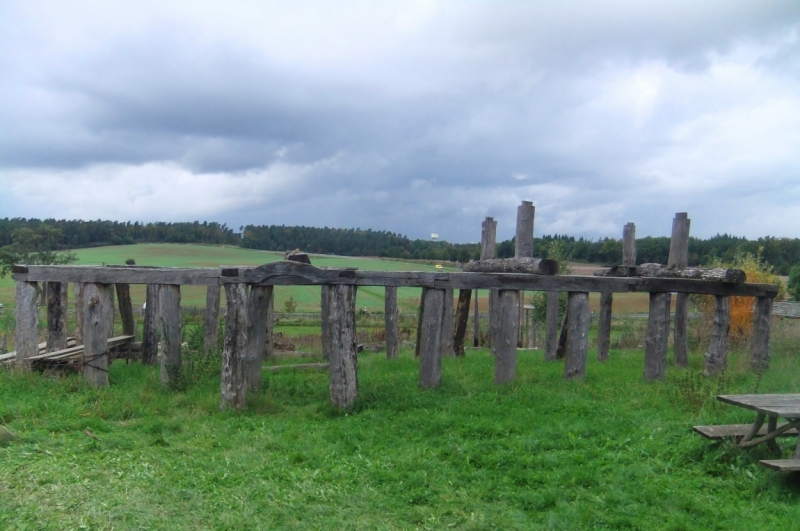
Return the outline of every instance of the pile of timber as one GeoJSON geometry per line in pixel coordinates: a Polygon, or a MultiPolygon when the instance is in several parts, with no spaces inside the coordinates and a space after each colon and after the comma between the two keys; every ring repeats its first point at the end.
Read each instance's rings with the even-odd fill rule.
{"type": "Polygon", "coordinates": [[[554,275],[558,273],[558,261],[550,259],[542,259],[523,257],[524,258],[504,259],[487,259],[476,261],[471,261],[463,266],[463,272],[497,273],[521,273],[543,275],[554,275]]]}
{"type": "Polygon", "coordinates": [[[746,282],[746,275],[744,271],[739,269],[713,268],[690,267],[680,268],[672,268],[656,263],[646,263],[638,266],[614,266],[596,270],[593,276],[608,277],[623,277],[668,278],[716,281],[726,283],[738,284],[746,282]]]}
{"type": "MultiPolygon", "coordinates": [[[[45,352],[43,347],[45,343],[39,344],[40,350],[38,355],[26,359],[32,368],[40,370],[58,368],[72,367],[76,368],[79,367],[83,359],[84,349],[83,345],[75,346],[75,338],[70,338],[73,346],[61,350],[50,352],[45,352]]],[[[120,357],[125,357],[125,353],[129,352],[136,344],[131,342],[135,336],[127,335],[107,339],[109,358],[120,357]]],[[[0,365],[10,365],[14,364],[16,356],[16,352],[11,352],[0,356],[0,365]]]]}

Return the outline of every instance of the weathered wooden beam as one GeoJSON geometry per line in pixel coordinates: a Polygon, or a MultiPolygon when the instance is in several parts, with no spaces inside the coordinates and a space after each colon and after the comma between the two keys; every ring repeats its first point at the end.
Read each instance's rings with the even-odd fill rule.
{"type": "Polygon", "coordinates": [[[441,343],[442,323],[444,316],[444,306],[445,290],[433,289],[425,289],[423,293],[422,305],[423,307],[419,345],[420,353],[420,386],[424,388],[431,388],[439,385],[441,378],[441,343]]]}
{"type": "Polygon", "coordinates": [[[75,305],[75,313],[76,317],[75,336],[76,344],[81,346],[84,342],[83,337],[83,326],[84,318],[83,314],[84,308],[84,283],[74,283],[75,305]]]}
{"type": "Polygon", "coordinates": [[[330,404],[335,407],[346,409],[353,406],[358,396],[358,384],[355,311],[356,286],[323,286],[322,291],[328,291],[327,334],[330,355],[329,366],[329,388],[330,404]]]}
{"type": "Polygon", "coordinates": [[[243,368],[245,383],[249,391],[260,388],[262,380],[262,368],[265,351],[266,333],[269,326],[269,309],[273,291],[273,286],[251,286],[247,304],[248,317],[247,346],[243,368]]]}
{"type": "Polygon", "coordinates": [[[493,259],[495,255],[496,237],[496,232],[497,222],[491,217],[486,217],[482,224],[480,256],[481,260],[493,259]]]}
{"type": "Polygon", "coordinates": [[[630,291],[639,292],[652,292],[659,291],[668,292],[689,293],[725,296],[744,296],[757,297],[764,296],[774,298],[777,294],[778,286],[770,284],[757,284],[753,283],[737,284],[700,280],[657,278],[641,278],[635,283],[630,285],[630,291]]]}
{"type": "Polygon", "coordinates": [[[759,297],[755,301],[751,342],[750,364],[752,369],[757,372],[766,371],[769,367],[770,358],[769,345],[773,299],[766,297],[759,297]]]}
{"type": "Polygon", "coordinates": [[[130,285],[122,283],[115,284],[123,335],[135,335],[135,325],[136,327],[134,316],[130,291],[130,285]]]}
{"type": "Polygon", "coordinates": [[[221,377],[221,400],[220,409],[235,409],[239,410],[245,407],[247,387],[244,378],[244,366],[248,341],[247,336],[247,293],[245,284],[225,284],[227,310],[225,320],[225,330],[221,377]]]}
{"type": "Polygon", "coordinates": [[[115,324],[115,312],[116,314],[115,305],[115,289],[111,285],[109,291],[109,295],[111,302],[109,312],[109,316],[107,334],[107,338],[115,337],[115,332],[114,328],[115,324]]]}
{"type": "Polygon", "coordinates": [[[718,296],[715,301],[715,307],[712,326],[712,336],[710,345],[705,357],[705,363],[704,376],[715,376],[721,374],[726,369],[728,352],[727,350],[728,336],[730,325],[730,297],[718,296]]]}
{"type": "Polygon", "coordinates": [[[597,340],[598,344],[597,351],[597,357],[598,361],[606,361],[609,359],[610,343],[611,325],[613,298],[613,294],[609,292],[601,292],[600,307],[598,322],[598,333],[597,340]]]}
{"type": "Polygon", "coordinates": [[[180,304],[181,298],[180,285],[159,285],[159,323],[161,331],[162,345],[162,352],[160,368],[160,376],[162,385],[169,387],[176,387],[180,380],[182,360],[181,355],[181,319],[180,304]]]}
{"type": "Polygon", "coordinates": [[[533,241],[535,208],[531,201],[522,201],[522,205],[518,206],[515,242],[515,258],[531,258],[533,255],[533,241]]]}
{"type": "Polygon", "coordinates": [[[674,329],[674,359],[676,367],[688,367],[689,363],[688,356],[688,300],[689,294],[685,293],[677,293],[676,298],[674,329]]]}
{"type": "Polygon", "coordinates": [[[330,360],[330,350],[331,340],[329,337],[328,323],[329,323],[330,302],[329,300],[330,290],[325,289],[325,286],[322,286],[320,295],[321,305],[321,339],[323,359],[330,360]]]}
{"type": "Polygon", "coordinates": [[[492,259],[477,261],[471,261],[463,266],[463,272],[468,273],[520,273],[542,275],[554,275],[558,273],[558,262],[554,260],[525,257],[526,258],[502,259],[492,259]]]}
{"type": "Polygon", "coordinates": [[[728,283],[745,283],[746,275],[741,269],[713,268],[690,267],[674,268],[670,269],[660,264],[652,263],[646,263],[635,267],[623,265],[596,269],[593,276],[617,278],[635,277],[650,278],[666,278],[700,280],[728,283]]]}
{"type": "Polygon", "coordinates": [[[665,377],[669,322],[669,306],[670,294],[666,292],[651,292],[650,297],[648,323],[645,341],[644,374],[645,381],[660,380],[665,377]]]}
{"type": "Polygon", "coordinates": [[[515,377],[517,341],[518,331],[519,291],[500,290],[490,314],[490,323],[491,349],[495,359],[495,367],[494,380],[496,384],[504,384],[512,382],[515,377]]]}
{"type": "Polygon", "coordinates": [[[442,357],[455,357],[453,330],[453,320],[454,316],[453,305],[454,290],[450,288],[445,290],[445,295],[444,302],[441,339],[442,343],[442,357]]]}
{"type": "Polygon", "coordinates": [[[84,380],[97,387],[103,387],[108,386],[108,339],[107,335],[112,314],[113,302],[111,296],[112,288],[109,284],[87,283],[84,288],[84,322],[83,326],[84,342],[83,369],[84,380]]]}
{"type": "Polygon", "coordinates": [[[153,365],[157,362],[159,335],[158,331],[159,321],[159,286],[156,284],[148,284],[146,288],[146,292],[145,313],[143,327],[142,352],[142,363],[148,365],[153,365]]]}
{"type": "Polygon", "coordinates": [[[48,328],[47,345],[46,350],[50,352],[61,350],[67,348],[67,325],[68,283],[50,282],[47,285],[47,318],[48,328]]]}
{"type": "Polygon", "coordinates": [[[681,213],[676,213],[673,222],[668,261],[667,268],[684,268],[688,266],[688,252],[690,225],[690,221],[686,212],[681,213]]]}
{"type": "Polygon", "coordinates": [[[15,266],[12,271],[12,278],[31,282],[36,281],[96,283],[161,284],[186,285],[206,285],[219,283],[219,268],[175,268],[128,266],[48,266],[30,265],[28,266],[15,266]]]}
{"type": "Polygon", "coordinates": [[[386,353],[387,359],[394,359],[398,357],[399,335],[397,305],[397,288],[393,286],[387,286],[385,289],[385,331],[386,353]]]}
{"type": "Polygon", "coordinates": [[[423,320],[425,305],[425,295],[428,288],[423,287],[421,291],[420,302],[419,302],[416,334],[415,349],[415,358],[420,358],[421,346],[422,334],[423,320]]]}
{"type": "Polygon", "coordinates": [[[265,333],[263,359],[270,359],[273,355],[274,344],[273,339],[275,321],[274,314],[274,289],[268,291],[269,292],[265,333]]]}
{"type": "Polygon", "coordinates": [[[206,306],[204,322],[204,337],[203,348],[206,355],[217,350],[219,334],[219,317],[221,293],[220,285],[208,285],[206,295],[206,306]]]}
{"type": "MultiPolygon", "coordinates": [[[[688,258],[690,223],[687,213],[676,213],[673,223],[670,244],[670,249],[667,268],[672,270],[688,268],[688,258]]],[[[676,299],[676,308],[674,320],[674,357],[676,366],[683,367],[688,367],[688,337],[687,333],[688,323],[688,294],[678,293],[676,299]]],[[[722,281],[728,282],[744,282],[747,276],[741,270],[734,280],[726,278],[722,281]]]]}
{"type": "Polygon", "coordinates": [[[454,343],[454,349],[455,355],[461,357],[465,356],[465,339],[467,328],[470,309],[470,305],[472,290],[462,288],[459,292],[459,297],[456,309],[454,343]]]}
{"type": "Polygon", "coordinates": [[[36,282],[29,282],[17,281],[15,299],[16,307],[15,311],[16,315],[16,364],[23,367],[26,363],[26,359],[38,354],[38,288],[36,282]]]}
{"type": "Polygon", "coordinates": [[[558,359],[557,348],[558,350],[558,342],[559,324],[558,320],[559,296],[559,292],[546,292],[546,311],[545,338],[546,344],[544,358],[547,361],[554,361],[558,359]]]}
{"type": "Polygon", "coordinates": [[[632,222],[627,222],[623,229],[623,265],[628,266],[636,266],[636,255],[635,232],[635,224],[632,222]]]}
{"type": "Polygon", "coordinates": [[[567,322],[567,343],[565,359],[564,379],[583,379],[585,375],[588,352],[588,335],[591,318],[589,306],[588,293],[582,292],[569,292],[568,297],[567,322]]]}

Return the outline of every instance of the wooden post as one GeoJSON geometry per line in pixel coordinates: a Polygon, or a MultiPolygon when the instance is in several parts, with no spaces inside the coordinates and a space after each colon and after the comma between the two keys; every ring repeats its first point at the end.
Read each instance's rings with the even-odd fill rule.
{"type": "Polygon", "coordinates": [[[76,324],[75,331],[76,345],[84,345],[83,328],[84,317],[83,313],[84,309],[84,283],[74,283],[75,304],[76,324]]]}
{"type": "MultiPolygon", "coordinates": [[[[486,260],[495,258],[496,244],[496,233],[497,221],[490,217],[486,217],[482,224],[480,260],[486,260]]],[[[488,303],[488,308],[490,315],[496,290],[489,290],[488,303]]],[[[476,334],[475,346],[477,347],[479,342],[478,338],[479,334],[476,334]]],[[[476,323],[478,323],[478,312],[476,308],[476,323]]],[[[477,306],[478,296],[476,292],[476,304],[477,306]]],[[[476,324],[476,330],[479,330],[479,324],[476,324]]],[[[488,343],[491,345],[491,338],[489,337],[488,343]]]]}
{"type": "MultiPolygon", "coordinates": [[[[668,262],[668,268],[683,268],[688,267],[688,254],[690,223],[687,213],[676,213],[673,223],[668,262]]],[[[677,367],[688,367],[688,337],[687,333],[688,323],[688,293],[678,293],[676,297],[676,308],[674,324],[674,360],[677,367]]]]}
{"type": "Polygon", "coordinates": [[[330,349],[331,341],[329,337],[328,325],[329,319],[330,303],[329,298],[330,290],[326,290],[322,285],[320,297],[321,303],[321,338],[323,359],[327,361],[330,360],[330,349]]]}
{"type": "Polygon", "coordinates": [[[441,378],[441,343],[442,322],[444,315],[444,308],[445,290],[428,288],[424,291],[422,303],[424,310],[421,326],[420,343],[420,386],[424,388],[431,388],[439,385],[441,378]]]}
{"type": "Polygon", "coordinates": [[[632,222],[628,222],[623,229],[623,259],[622,264],[625,266],[636,266],[636,255],[635,232],[635,224],[632,222]]]}
{"type": "Polygon", "coordinates": [[[588,292],[569,292],[568,297],[567,322],[567,341],[564,374],[564,379],[581,379],[585,377],[588,349],[588,334],[591,317],[589,306],[588,292]]]}
{"type": "Polygon", "coordinates": [[[335,407],[346,409],[352,407],[358,396],[358,385],[355,312],[356,286],[348,285],[322,285],[322,291],[328,291],[327,336],[329,343],[328,349],[330,353],[329,374],[329,384],[330,404],[335,407]]]}
{"type": "Polygon", "coordinates": [[[59,282],[47,282],[47,289],[48,298],[47,303],[47,311],[48,333],[46,348],[47,352],[52,352],[65,349],[67,348],[67,328],[66,324],[67,314],[68,284],[59,282]]]}
{"type": "Polygon", "coordinates": [[[221,400],[220,409],[242,409],[246,403],[246,392],[247,388],[244,379],[244,367],[247,345],[247,296],[245,284],[225,284],[227,311],[225,321],[225,330],[221,377],[221,400]]]}
{"type": "Polygon", "coordinates": [[[273,287],[269,286],[251,285],[247,305],[248,317],[247,346],[243,368],[245,383],[248,390],[254,390],[260,388],[262,380],[262,367],[265,354],[265,345],[269,314],[269,308],[272,297],[273,287]]]}
{"type": "Polygon", "coordinates": [[[146,288],[146,294],[145,313],[143,327],[142,354],[142,364],[153,365],[157,362],[159,336],[158,332],[159,318],[159,285],[155,284],[148,284],[146,288]]]}
{"type": "Polygon", "coordinates": [[[38,298],[39,292],[36,282],[17,281],[15,298],[16,306],[16,356],[15,361],[18,366],[23,366],[28,358],[38,354],[38,298]]]}
{"type": "Polygon", "coordinates": [[[479,290],[475,288],[474,293],[474,302],[473,325],[473,347],[477,348],[479,345],[480,325],[479,320],[479,290]]]}
{"type": "Polygon", "coordinates": [[[730,297],[726,296],[716,296],[715,307],[712,328],[712,336],[711,343],[705,357],[705,365],[704,376],[715,376],[721,374],[727,368],[727,339],[730,326],[730,297]]]}
{"type": "Polygon", "coordinates": [[[598,323],[598,338],[597,357],[598,361],[607,361],[609,358],[611,325],[613,297],[612,292],[601,292],[600,309],[598,323]]]}
{"type": "Polygon", "coordinates": [[[135,335],[135,322],[129,284],[115,284],[123,335],[135,335]]]}
{"type": "Polygon", "coordinates": [[[180,306],[181,294],[179,285],[159,285],[159,322],[161,330],[162,344],[162,352],[160,368],[161,384],[168,387],[175,387],[179,382],[181,371],[181,313],[180,306]]]}
{"type": "Polygon", "coordinates": [[[221,293],[221,287],[217,284],[207,285],[206,302],[206,306],[204,324],[204,340],[203,347],[205,355],[216,352],[219,334],[219,316],[221,293]]]}
{"type": "Polygon", "coordinates": [[[490,314],[491,349],[495,357],[495,369],[494,380],[496,384],[504,384],[512,382],[515,376],[516,354],[519,318],[518,314],[519,308],[518,303],[519,291],[500,290],[495,304],[490,314]]]}
{"type": "Polygon", "coordinates": [[[454,347],[453,326],[453,301],[454,291],[451,287],[445,290],[445,293],[441,336],[442,346],[442,357],[455,357],[454,347]]]}
{"type": "Polygon", "coordinates": [[[418,318],[416,338],[415,349],[415,358],[419,358],[421,350],[422,330],[425,305],[425,298],[426,292],[428,288],[423,287],[421,291],[421,295],[420,300],[418,311],[418,318]]]}
{"type": "Polygon", "coordinates": [[[397,300],[397,288],[394,286],[387,286],[385,289],[385,329],[386,351],[387,359],[394,359],[398,357],[398,338],[399,334],[398,325],[397,300]]]}
{"type": "Polygon", "coordinates": [[[773,299],[768,297],[758,297],[755,301],[752,336],[751,341],[751,354],[750,363],[753,370],[758,372],[762,371],[766,371],[769,367],[770,358],[769,345],[773,299]]]}
{"type": "Polygon", "coordinates": [[[113,303],[111,286],[107,284],[86,283],[83,291],[84,299],[84,317],[83,328],[84,340],[83,371],[84,379],[96,387],[108,386],[108,335],[109,323],[112,318],[113,303]]]}
{"type": "Polygon", "coordinates": [[[109,293],[111,304],[109,312],[110,316],[108,321],[107,338],[115,337],[114,324],[115,326],[115,295],[113,287],[109,286],[109,293]]]}
{"type": "Polygon", "coordinates": [[[557,351],[558,345],[558,337],[559,329],[558,316],[559,296],[559,292],[546,292],[546,348],[544,358],[547,361],[554,361],[558,359],[557,351]]]}
{"type": "Polygon", "coordinates": [[[269,290],[266,323],[263,359],[270,359],[273,355],[273,336],[275,319],[274,318],[274,287],[269,290]]]}
{"type": "Polygon", "coordinates": [[[454,349],[455,355],[461,357],[465,356],[465,338],[468,322],[472,290],[468,289],[460,289],[456,312],[456,328],[454,336],[454,349]]]}
{"type": "Polygon", "coordinates": [[[535,208],[531,201],[522,201],[522,204],[518,207],[515,242],[515,258],[522,258],[533,257],[533,243],[534,221],[535,208]]]}
{"type": "Polygon", "coordinates": [[[650,303],[649,308],[648,325],[645,342],[644,375],[645,381],[660,380],[665,377],[667,345],[669,321],[668,306],[670,298],[669,293],[659,292],[649,294],[650,303]]]}

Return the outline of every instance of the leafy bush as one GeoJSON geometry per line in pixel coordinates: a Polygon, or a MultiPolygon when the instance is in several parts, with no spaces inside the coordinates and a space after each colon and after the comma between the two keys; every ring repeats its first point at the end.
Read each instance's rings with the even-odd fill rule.
{"type": "Polygon", "coordinates": [[[134,259],[133,258],[129,258],[125,260],[125,264],[128,265],[135,265],[136,263],[134,259]]]}
{"type": "Polygon", "coordinates": [[[286,313],[295,313],[297,309],[297,304],[293,297],[289,297],[284,303],[284,309],[286,313]]]}
{"type": "Polygon", "coordinates": [[[797,265],[790,270],[788,278],[788,283],[787,290],[792,299],[796,301],[800,301],[800,265],[797,265]]]}

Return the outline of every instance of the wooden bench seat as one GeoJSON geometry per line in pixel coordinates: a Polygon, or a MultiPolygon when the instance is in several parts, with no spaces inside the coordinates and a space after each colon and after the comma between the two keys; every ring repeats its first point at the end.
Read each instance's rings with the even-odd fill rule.
{"type": "MultiPolygon", "coordinates": [[[[739,438],[744,437],[748,433],[752,426],[751,424],[735,424],[733,425],[694,426],[692,429],[696,432],[705,437],[712,440],[718,440],[728,438],[739,438]]],[[[799,435],[797,429],[793,428],[779,436],[799,435]]],[[[765,424],[759,429],[758,436],[763,436],[767,434],[767,425],[765,424]]],[[[776,426],[779,428],[787,423],[780,423],[776,426]]]]}
{"type": "Polygon", "coordinates": [[[796,471],[800,471],[800,459],[782,459],[780,460],[760,460],[759,463],[763,466],[776,470],[789,472],[796,471]]]}

